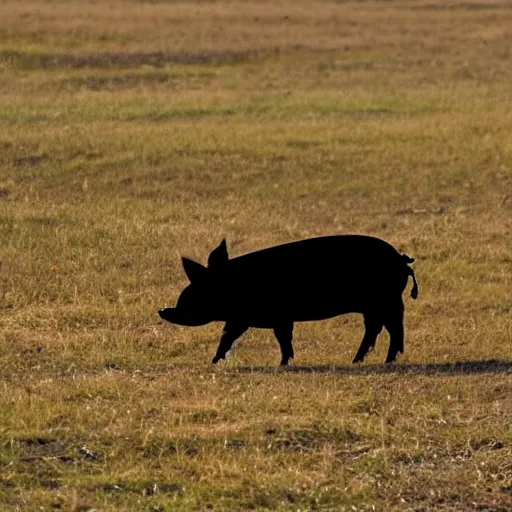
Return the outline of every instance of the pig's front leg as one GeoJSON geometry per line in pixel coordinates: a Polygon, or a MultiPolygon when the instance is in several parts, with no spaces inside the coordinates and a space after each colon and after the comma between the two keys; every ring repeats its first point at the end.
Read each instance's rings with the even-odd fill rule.
{"type": "Polygon", "coordinates": [[[293,336],[293,322],[282,324],[274,328],[274,333],[279,343],[281,350],[282,357],[280,365],[283,366],[287,366],[290,359],[294,359],[294,354],[292,342],[293,336]]]}
{"type": "Polygon", "coordinates": [[[238,338],[248,329],[248,325],[229,323],[231,322],[227,322],[224,327],[224,328],[216,354],[212,361],[213,364],[216,364],[220,359],[225,359],[226,353],[230,350],[233,343],[238,338]]]}

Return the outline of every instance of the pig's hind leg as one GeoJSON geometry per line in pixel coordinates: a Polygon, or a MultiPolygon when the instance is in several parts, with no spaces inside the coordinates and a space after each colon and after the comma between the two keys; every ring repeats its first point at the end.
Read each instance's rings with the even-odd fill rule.
{"type": "Polygon", "coordinates": [[[396,360],[398,353],[404,353],[404,328],[403,324],[404,314],[404,306],[401,297],[400,300],[395,302],[393,307],[388,309],[384,320],[384,324],[390,335],[390,343],[387,357],[385,362],[390,363],[396,360]]]}
{"type": "Polygon", "coordinates": [[[293,335],[293,322],[290,323],[282,324],[278,326],[273,329],[275,335],[279,343],[281,351],[282,357],[280,365],[283,366],[287,366],[290,359],[294,359],[294,352],[292,343],[293,335]]]}
{"type": "Polygon", "coordinates": [[[365,333],[355,357],[352,363],[362,362],[369,351],[373,350],[375,346],[376,340],[383,327],[383,323],[379,316],[372,313],[365,313],[364,316],[365,333]]]}
{"type": "Polygon", "coordinates": [[[236,339],[240,337],[249,327],[246,325],[227,322],[224,327],[223,333],[221,337],[217,351],[215,356],[212,360],[212,363],[215,364],[220,360],[225,358],[227,353],[231,348],[236,339]]]}

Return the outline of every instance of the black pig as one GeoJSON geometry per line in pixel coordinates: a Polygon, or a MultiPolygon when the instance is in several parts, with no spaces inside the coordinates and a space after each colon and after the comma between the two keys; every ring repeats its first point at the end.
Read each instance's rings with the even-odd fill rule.
{"type": "Polygon", "coordinates": [[[362,362],[368,351],[374,347],[378,335],[385,326],[391,337],[386,363],[395,361],[398,353],[404,351],[403,303],[402,297],[409,275],[413,278],[412,298],[417,299],[418,287],[413,269],[407,265],[415,260],[400,253],[385,241],[373,237],[358,235],[342,235],[307,239],[265,249],[229,259],[225,240],[209,255],[207,267],[189,259],[182,258],[183,267],[191,283],[182,291],[175,308],[159,309],[160,318],[176,324],[187,326],[199,326],[214,321],[225,321],[224,329],[213,363],[225,358],[235,340],[251,327],[272,329],[279,343],[282,356],[281,365],[286,365],[294,356],[292,337],[294,322],[320,320],[347,313],[363,313],[366,331],[353,362],[362,362]]]}

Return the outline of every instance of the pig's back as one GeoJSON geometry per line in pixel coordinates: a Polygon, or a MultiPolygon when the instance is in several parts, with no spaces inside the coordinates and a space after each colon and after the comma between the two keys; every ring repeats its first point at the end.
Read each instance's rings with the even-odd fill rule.
{"type": "Polygon", "coordinates": [[[373,237],[360,235],[339,235],[307,239],[272,247],[237,257],[229,261],[229,270],[236,272],[263,274],[269,272],[277,274],[281,273],[286,274],[298,271],[302,273],[306,271],[315,272],[331,272],[335,269],[344,267],[350,271],[368,266],[382,267],[400,260],[400,255],[391,245],[384,241],[373,237]]]}

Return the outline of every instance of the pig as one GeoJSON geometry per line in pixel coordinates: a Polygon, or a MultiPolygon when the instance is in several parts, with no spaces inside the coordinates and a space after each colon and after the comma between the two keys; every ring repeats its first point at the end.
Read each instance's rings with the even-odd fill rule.
{"type": "Polygon", "coordinates": [[[391,336],[386,363],[394,363],[399,353],[404,353],[404,307],[402,295],[410,275],[413,281],[411,296],[415,300],[418,295],[418,286],[413,269],[409,265],[414,259],[400,253],[390,244],[378,238],[363,235],[347,234],[306,239],[267,248],[230,259],[225,238],[209,255],[207,267],[183,256],[182,265],[190,283],[182,292],[175,307],[167,307],[157,311],[163,320],[182,326],[200,326],[215,321],[226,322],[212,364],[222,360],[238,338],[251,327],[272,329],[281,349],[281,366],[285,366],[295,357],[292,343],[294,322],[317,321],[348,313],[363,314],[365,333],[352,363],[362,362],[369,351],[373,349],[380,331],[385,327],[391,336]]]}

